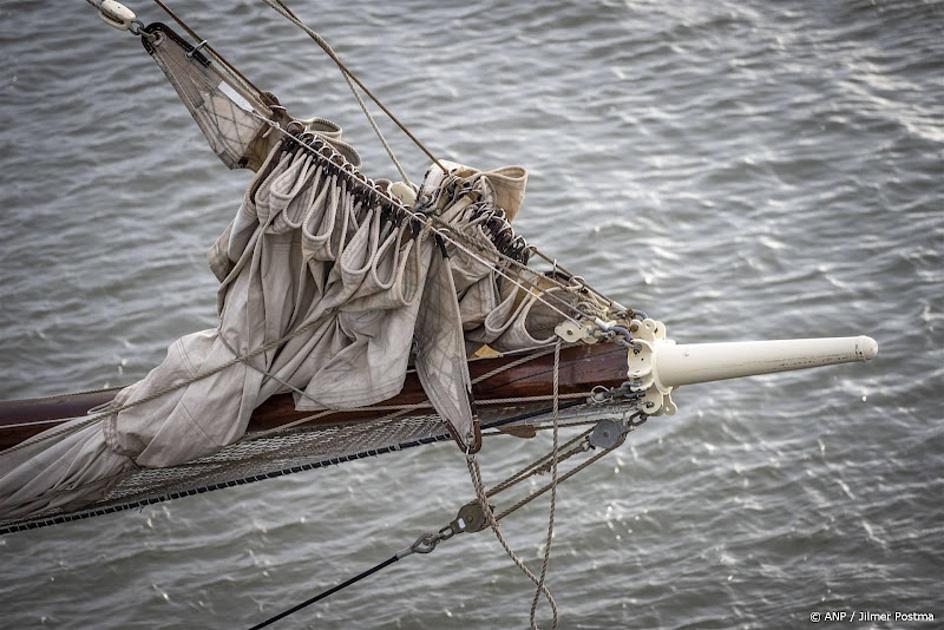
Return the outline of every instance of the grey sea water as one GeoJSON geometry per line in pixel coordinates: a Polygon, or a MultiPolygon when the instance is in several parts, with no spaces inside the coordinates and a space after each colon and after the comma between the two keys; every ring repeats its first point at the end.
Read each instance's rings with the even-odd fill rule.
{"type": "MultiPolygon", "coordinates": [[[[873,363],[683,388],[677,395],[679,415],[651,419],[617,454],[561,488],[550,585],[561,606],[563,628],[804,628],[817,610],[920,611],[936,614],[936,623],[854,622],[847,627],[943,627],[944,534],[944,4],[927,2],[580,2],[296,2],[291,3],[438,154],[484,168],[519,162],[532,173],[519,231],[613,296],[666,322],[671,337],[684,341],[870,334],[880,342],[880,355],[873,363]]],[[[0,397],[18,398],[128,383],[146,373],[176,336],[214,324],[215,287],[203,253],[237,208],[248,172],[227,172],[212,154],[160,72],[133,37],[105,28],[85,2],[0,4],[0,397]]],[[[377,562],[450,517],[472,494],[461,456],[449,443],[0,539],[0,626],[11,628],[227,628],[247,626],[377,562]]],[[[410,559],[285,621],[279,628],[524,628],[533,591],[488,533],[457,538],[431,555],[410,559]]],[[[299,114],[325,116],[342,124],[374,177],[394,174],[336,71],[305,37],[257,1],[171,3],[220,51],[299,114]]],[[[513,544],[531,562],[539,558],[547,512],[541,505],[515,515],[504,527],[513,544]]],[[[507,439],[488,442],[481,461],[493,481],[547,445],[507,439]]],[[[390,130],[414,177],[423,174],[425,160],[390,130]]],[[[152,3],[129,2],[145,21],[164,20],[152,3]]]]}

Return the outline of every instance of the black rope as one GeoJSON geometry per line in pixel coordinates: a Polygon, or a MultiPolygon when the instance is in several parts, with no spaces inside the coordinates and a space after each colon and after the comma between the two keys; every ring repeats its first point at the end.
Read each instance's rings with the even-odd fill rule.
{"type": "Polygon", "coordinates": [[[251,627],[250,630],[257,630],[265,627],[282,619],[347,587],[352,585],[369,576],[398,561],[399,559],[398,554],[393,556],[363,572],[329,589],[324,591],[305,601],[274,616],[269,618],[262,622],[251,627]]]}

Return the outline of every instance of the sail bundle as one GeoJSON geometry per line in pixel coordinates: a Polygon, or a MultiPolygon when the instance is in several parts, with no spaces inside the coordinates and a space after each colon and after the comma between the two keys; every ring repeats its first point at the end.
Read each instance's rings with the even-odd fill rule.
{"type": "Polygon", "coordinates": [[[477,451],[481,442],[466,359],[483,345],[503,352],[535,347],[551,342],[560,316],[523,283],[506,260],[526,254],[512,238],[496,239],[494,223],[505,216],[495,199],[522,199],[526,173],[516,167],[483,172],[448,162],[448,173],[432,166],[416,201],[408,188],[383,182],[366,186],[350,162],[313,129],[275,145],[248,187],[237,214],[211,250],[210,262],[221,281],[218,293],[220,326],[183,336],[171,345],[164,361],[140,381],[123,389],[96,422],[80,417],[0,456],[0,514],[6,519],[78,509],[107,500],[128,476],[143,470],[165,469],[208,458],[242,439],[253,410],[276,393],[293,392],[297,410],[313,412],[360,408],[390,399],[402,389],[408,370],[414,369],[439,419],[436,425],[422,424],[426,438],[448,432],[465,452],[477,451]]]}
{"type": "MultiPolygon", "coordinates": [[[[292,119],[274,96],[261,91],[204,43],[191,45],[162,23],[142,28],[142,42],[175,89],[215,153],[228,167],[255,170],[234,218],[209,250],[209,266],[218,279],[218,327],[185,335],[171,344],[164,360],[141,380],[120,390],[111,402],[0,452],[0,526],[9,529],[88,515],[318,466],[451,437],[466,454],[481,447],[480,411],[473,400],[469,359],[544,348],[556,341],[555,325],[584,316],[581,307],[596,299],[582,283],[556,271],[543,275],[527,266],[533,250],[510,226],[526,195],[527,172],[519,166],[482,170],[436,159],[419,187],[362,176],[358,152],[342,139],[341,128],[326,119],[292,119]],[[292,394],[295,413],[311,414],[276,430],[246,433],[253,413],[275,395],[292,394]],[[400,394],[409,375],[426,396],[419,405],[394,407],[389,414],[367,413],[368,421],[315,423],[311,420],[378,405],[400,394]]],[[[505,425],[509,420],[493,407],[483,416],[505,425]]]]}

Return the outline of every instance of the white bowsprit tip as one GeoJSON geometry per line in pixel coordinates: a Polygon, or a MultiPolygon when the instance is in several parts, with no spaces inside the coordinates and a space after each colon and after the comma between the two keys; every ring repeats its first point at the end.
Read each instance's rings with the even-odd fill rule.
{"type": "Polygon", "coordinates": [[[634,391],[646,391],[644,399],[648,414],[673,414],[676,408],[671,398],[674,388],[685,385],[847,363],[869,361],[878,354],[878,344],[874,339],[865,335],[845,337],[682,344],[665,339],[662,323],[647,319],[642,322],[634,320],[630,329],[634,333],[633,347],[627,358],[627,373],[634,391]]]}
{"type": "Polygon", "coordinates": [[[861,358],[861,360],[866,361],[870,360],[876,356],[878,352],[878,344],[873,338],[866,336],[859,336],[856,340],[856,352],[861,358]]]}

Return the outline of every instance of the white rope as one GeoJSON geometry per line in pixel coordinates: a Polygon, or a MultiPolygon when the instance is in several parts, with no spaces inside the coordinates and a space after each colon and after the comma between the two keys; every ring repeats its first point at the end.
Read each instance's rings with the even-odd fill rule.
{"type": "Polygon", "coordinates": [[[548,589],[530,569],[524,561],[513,550],[501,530],[486,496],[481,477],[481,472],[475,455],[467,455],[467,464],[473,483],[478,501],[489,525],[496,537],[508,556],[527,578],[534,583],[540,593],[542,593],[552,609],[553,627],[556,628],[558,623],[558,607],[555,599],[548,589]]]}
{"type": "MultiPolygon", "coordinates": [[[[322,405],[319,401],[303,390],[294,386],[273,373],[264,368],[257,366],[248,359],[241,361],[246,365],[267,377],[279,383],[294,393],[319,405],[322,405]]],[[[238,351],[231,346],[222,330],[222,321],[217,330],[219,337],[223,344],[236,358],[240,358],[238,351]]]]}
{"type": "MultiPolygon", "coordinates": [[[[507,364],[494,369],[478,377],[470,382],[474,385],[489,379],[490,378],[505,371],[537,359],[549,353],[551,351],[546,351],[542,352],[538,352],[515,360],[507,364]]],[[[559,346],[559,341],[557,345],[559,346]]]]}
{"type": "Polygon", "coordinates": [[[405,183],[412,187],[414,187],[406,172],[367,107],[354,84],[350,73],[342,63],[334,50],[323,37],[309,27],[299,18],[280,0],[262,0],[281,15],[306,32],[328,55],[337,65],[343,77],[376,135],[405,183]]]}
{"type": "MultiPolygon", "coordinates": [[[[474,455],[467,455],[467,463],[479,503],[491,529],[507,554],[524,575],[535,584],[535,592],[530,609],[529,620],[531,630],[539,630],[536,620],[537,607],[542,595],[551,607],[552,617],[552,629],[557,630],[559,622],[558,604],[545,584],[550,561],[550,554],[553,536],[556,507],[556,494],[558,482],[559,440],[559,401],[561,397],[559,393],[560,352],[561,344],[559,340],[554,347],[553,390],[552,398],[553,402],[553,442],[551,456],[551,464],[550,503],[548,525],[540,576],[536,576],[522,559],[514,551],[503,534],[493,511],[488,501],[487,493],[482,482],[480,468],[474,455]]],[[[506,366],[507,369],[531,357],[526,357],[506,366]]],[[[493,492],[509,487],[501,483],[493,492]]]]}
{"type": "MultiPolygon", "coordinates": [[[[552,437],[551,484],[547,534],[544,548],[544,552],[539,580],[532,601],[530,612],[530,625],[532,630],[539,630],[536,621],[536,613],[549,567],[551,548],[553,538],[555,517],[558,480],[559,414],[559,372],[561,344],[558,340],[554,350],[553,396],[553,411],[552,418],[553,426],[552,437]]],[[[553,618],[552,628],[556,630],[559,622],[556,613],[553,618]]]]}

